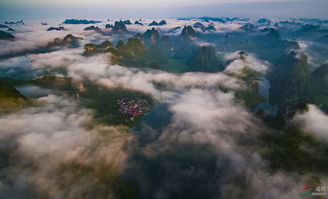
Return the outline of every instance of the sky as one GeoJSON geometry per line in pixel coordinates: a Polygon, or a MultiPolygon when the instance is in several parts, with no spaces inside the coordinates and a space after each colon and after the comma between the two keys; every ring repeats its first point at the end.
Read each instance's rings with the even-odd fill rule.
{"type": "Polygon", "coordinates": [[[0,0],[0,19],[12,19],[31,18],[35,19],[42,18],[58,18],[81,17],[88,18],[92,17],[97,18],[122,18],[133,17],[137,18],[184,17],[213,16],[229,16],[260,17],[307,17],[328,18],[327,10],[328,6],[328,0],[200,0],[118,0],[61,0],[46,1],[42,0],[0,0]]]}
{"type": "Polygon", "coordinates": [[[119,7],[124,6],[151,7],[157,7],[161,6],[168,7],[190,5],[205,5],[212,4],[233,3],[257,2],[267,2],[274,1],[278,2],[287,1],[289,0],[201,0],[203,1],[195,0],[164,0],[166,1],[160,0],[119,0],[121,1],[113,0],[69,0],[71,1],[63,0],[46,1],[42,0],[2,0],[4,5],[24,5],[28,6],[37,5],[78,5],[76,4],[82,5],[86,5],[88,6],[98,4],[98,5],[119,6],[119,7]]]}

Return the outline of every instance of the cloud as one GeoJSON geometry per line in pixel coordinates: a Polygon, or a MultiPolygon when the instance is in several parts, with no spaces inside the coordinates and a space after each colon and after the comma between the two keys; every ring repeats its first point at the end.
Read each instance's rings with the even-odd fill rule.
{"type": "Polygon", "coordinates": [[[133,141],[130,146],[127,170],[123,173],[126,178],[135,185],[140,192],[140,198],[174,198],[178,197],[197,198],[241,198],[246,196],[250,198],[298,198],[298,189],[304,181],[300,176],[292,173],[280,173],[272,174],[268,172],[268,163],[262,159],[255,146],[259,135],[268,130],[244,108],[234,103],[234,97],[232,93],[224,93],[219,90],[193,89],[185,90],[169,102],[169,110],[173,115],[170,124],[160,129],[153,129],[148,126],[140,129],[134,130],[134,134],[139,138],[140,142],[133,141]],[[146,135],[150,137],[156,134],[155,138],[147,139],[146,135]]]}
{"type": "Polygon", "coordinates": [[[115,181],[124,167],[124,160],[126,156],[123,150],[124,143],[128,137],[127,130],[123,127],[105,126],[93,125],[90,110],[79,108],[74,100],[53,95],[50,95],[39,99],[45,105],[24,109],[18,112],[9,114],[0,118],[0,152],[2,157],[9,157],[2,162],[0,195],[5,198],[16,198],[29,197],[38,198],[42,197],[53,198],[79,198],[92,195],[95,190],[102,190],[105,195],[115,195],[114,191],[110,188],[112,183],[107,183],[108,188],[102,188],[104,184],[103,180],[119,182],[115,181]],[[16,168],[13,172],[12,168],[16,168]],[[7,184],[10,180],[11,184],[7,184]]]}
{"type": "Polygon", "coordinates": [[[62,51],[58,51],[50,53],[34,55],[30,55],[32,67],[40,69],[45,68],[66,68],[68,76],[80,81],[85,79],[110,88],[120,87],[128,89],[132,89],[148,93],[159,99],[168,97],[173,93],[169,91],[163,91],[156,89],[155,83],[161,83],[171,85],[172,89],[182,89],[188,87],[216,87],[221,86],[234,89],[242,87],[242,83],[237,79],[224,74],[225,73],[194,73],[174,74],[156,70],[144,69],[141,70],[133,67],[125,67],[117,65],[111,65],[110,54],[103,54],[91,57],[85,57],[80,54],[82,54],[81,50],[77,49],[74,50],[69,49],[62,51]]]}
{"type": "MultiPolygon", "coordinates": [[[[16,31],[12,34],[16,37],[14,41],[2,40],[0,42],[1,47],[0,50],[0,55],[6,55],[16,53],[20,53],[25,52],[31,50],[35,50],[46,47],[48,43],[52,41],[56,38],[64,38],[66,35],[71,34],[76,37],[84,38],[80,42],[82,46],[87,43],[93,41],[91,42],[110,39],[113,37],[106,35],[100,34],[93,31],[84,31],[84,28],[89,25],[81,25],[59,24],[63,21],[59,20],[48,20],[48,26],[41,25],[41,22],[45,22],[38,20],[31,20],[29,21],[25,21],[26,25],[19,26],[15,27],[16,31]],[[47,28],[52,26],[56,27],[60,26],[64,26],[65,30],[63,31],[47,31],[47,28]]],[[[97,25],[103,28],[105,23],[97,24],[97,25]]]]}
{"type": "Polygon", "coordinates": [[[230,122],[230,117],[237,117],[238,115],[240,121],[247,123],[248,116],[246,112],[244,112],[242,108],[234,104],[234,97],[233,93],[225,93],[218,91],[212,93],[198,89],[195,89],[180,95],[175,104],[171,106],[171,109],[175,114],[178,123],[182,123],[186,122],[190,125],[194,125],[194,128],[209,129],[218,129],[226,131],[235,131],[237,130],[241,132],[247,130],[242,128],[244,127],[238,125],[243,123],[242,122],[234,123],[236,122],[230,122]],[[196,113],[200,113],[203,115],[201,117],[196,113]]]}
{"type": "Polygon", "coordinates": [[[40,106],[27,108],[20,111],[0,117],[0,153],[9,156],[10,162],[4,162],[6,168],[1,170],[3,176],[0,188],[0,194],[5,197],[21,197],[32,196],[36,198],[44,197],[55,198],[64,198],[115,197],[116,192],[111,187],[120,183],[118,176],[123,175],[122,177],[136,187],[141,198],[169,198],[181,196],[215,198],[220,197],[239,198],[246,194],[253,198],[295,198],[295,190],[303,180],[298,176],[288,175],[281,173],[271,174],[266,171],[266,163],[260,156],[253,147],[259,133],[266,130],[247,110],[235,103],[233,93],[224,93],[218,89],[185,88],[167,102],[169,111],[173,113],[172,121],[162,129],[142,128],[138,130],[134,129],[128,135],[126,127],[101,126],[93,124],[90,111],[79,107],[76,101],[70,98],[51,95],[38,99],[44,103],[40,106]],[[137,140],[145,139],[153,133],[159,136],[141,145],[137,140]],[[8,181],[13,182],[9,186],[8,181]]]}
{"type": "Polygon", "coordinates": [[[247,68],[256,72],[262,73],[265,74],[269,68],[270,64],[266,61],[260,60],[256,58],[251,54],[248,54],[244,55],[244,59],[240,59],[240,51],[235,52],[230,54],[227,54],[226,57],[229,60],[233,60],[226,68],[224,72],[234,74],[240,74],[242,73],[244,68],[247,68]]]}
{"type": "MultiPolygon", "coordinates": [[[[9,133],[22,131],[14,128],[26,126],[22,133],[15,139],[18,145],[17,152],[29,160],[36,161],[41,170],[34,173],[29,170],[24,171],[30,180],[27,184],[36,184],[37,188],[53,197],[62,197],[64,193],[72,197],[80,196],[84,193],[83,189],[98,189],[101,184],[92,179],[101,179],[98,173],[104,159],[109,158],[105,165],[104,173],[114,163],[120,167],[120,172],[111,172],[111,177],[120,174],[128,181],[132,183],[140,193],[140,198],[169,198],[182,196],[214,198],[222,196],[229,197],[230,190],[240,190],[236,196],[233,195],[229,198],[240,198],[244,191],[248,191],[250,196],[256,198],[293,198],[292,192],[299,182],[297,177],[284,174],[274,175],[267,172],[267,164],[253,147],[258,135],[267,130],[258,119],[254,118],[246,109],[237,103],[233,92],[224,92],[219,89],[223,87],[237,89],[243,88],[243,82],[222,72],[216,73],[194,73],[174,74],[156,70],[111,65],[110,54],[103,54],[91,57],[83,57],[81,49],[65,49],[67,50],[28,56],[31,61],[31,68],[43,70],[63,68],[67,71],[67,75],[78,81],[87,80],[109,88],[118,87],[142,91],[150,94],[163,103],[167,104],[167,111],[171,113],[172,117],[169,123],[160,129],[154,129],[146,124],[141,124],[141,128],[131,130],[133,136],[126,145],[125,150],[121,150],[126,136],[119,128],[109,127],[97,127],[85,128],[91,119],[87,110],[78,110],[74,103],[64,99],[59,100],[54,97],[41,98],[55,105],[50,105],[52,111],[43,108],[33,115],[26,115],[23,111],[17,115],[10,115],[2,122],[15,121],[18,125],[12,125],[13,129],[9,133]],[[49,179],[54,173],[68,181],[67,188],[61,188],[59,178],[49,179]],[[73,163],[92,171],[81,174],[82,170],[75,171],[70,169],[73,163]],[[101,131],[105,131],[115,137],[108,138],[101,136],[101,131]],[[157,87],[155,83],[167,85],[167,89],[162,90],[157,87]],[[259,179],[269,179],[264,182],[260,187],[259,179]],[[291,184],[278,184],[285,180],[291,184]],[[45,128],[43,124],[47,124],[47,130],[39,130],[45,128]],[[243,184],[247,184],[246,188],[241,188],[243,184]],[[50,162],[53,167],[47,168],[50,162]]],[[[265,71],[267,67],[251,56],[247,56],[246,60],[252,69],[258,71],[265,71]]],[[[239,71],[245,62],[237,59],[228,66],[229,70],[239,71]]],[[[30,114],[31,109],[26,111],[30,114]]]]}
{"type": "Polygon", "coordinates": [[[211,22],[213,23],[215,28],[217,29],[216,32],[219,33],[223,33],[236,31],[240,31],[240,28],[242,25],[238,23],[232,22],[225,23],[215,22],[211,22]]]}
{"type": "Polygon", "coordinates": [[[294,121],[298,122],[299,124],[303,126],[306,131],[314,133],[319,138],[321,138],[325,140],[328,140],[328,128],[327,124],[328,120],[328,116],[319,109],[314,105],[308,105],[309,109],[309,111],[303,113],[299,113],[294,117],[294,121]]]}
{"type": "Polygon", "coordinates": [[[301,41],[296,41],[299,43],[300,47],[299,52],[302,53],[306,54],[306,55],[308,58],[308,62],[310,65],[311,66],[315,68],[320,66],[320,65],[328,63],[328,59],[326,58],[328,55],[327,46],[324,44],[317,42],[309,41],[305,41],[299,40],[301,41]]]}
{"type": "Polygon", "coordinates": [[[0,60],[0,71],[1,77],[5,77],[23,79],[31,79],[41,75],[42,73],[43,72],[38,69],[33,69],[31,66],[30,60],[28,57],[24,56],[19,56],[21,57],[16,57],[8,59],[0,60]]]}
{"type": "MultiPolygon", "coordinates": [[[[143,19],[144,26],[136,25],[126,25],[131,34],[126,36],[110,35],[110,29],[105,29],[105,24],[111,23],[112,24],[116,21],[122,19],[111,19],[110,21],[104,20],[95,25],[101,28],[104,34],[97,33],[93,31],[84,31],[85,27],[90,26],[83,24],[61,24],[63,20],[47,20],[47,26],[41,25],[41,22],[46,22],[39,20],[29,20],[25,21],[25,25],[15,27],[16,31],[12,33],[15,37],[15,41],[0,40],[0,56],[4,56],[16,53],[22,53],[46,47],[48,43],[52,41],[56,38],[62,38],[69,34],[84,39],[80,41],[82,48],[87,43],[101,43],[102,41],[109,40],[115,43],[120,39],[127,39],[128,36],[132,36],[137,32],[143,33],[148,29],[153,27],[148,26],[153,20],[160,21],[160,19],[143,19]],[[64,26],[65,30],[63,31],[47,31],[47,27],[52,27],[64,26]]],[[[175,36],[180,34],[184,25],[193,25],[197,20],[190,20],[164,19],[167,21],[167,25],[163,26],[156,26],[155,28],[161,32],[161,35],[170,35],[175,36]],[[172,32],[173,28],[178,26],[182,28],[172,32]]],[[[238,23],[230,23],[224,24],[213,21],[213,25],[217,28],[216,32],[220,33],[233,31],[237,31],[240,26],[238,23]]],[[[130,19],[133,24],[135,20],[140,20],[137,18],[133,19],[130,19]]],[[[208,22],[201,22],[208,25],[208,22]]]]}
{"type": "MultiPolygon", "coordinates": [[[[268,128],[246,108],[237,103],[233,89],[244,89],[245,82],[233,76],[243,71],[244,67],[265,74],[270,65],[250,54],[241,59],[238,51],[226,56],[231,62],[224,72],[212,73],[191,72],[180,74],[174,74],[152,69],[127,67],[111,64],[111,53],[88,57],[82,56],[83,48],[65,49],[48,53],[35,54],[4,60],[0,63],[2,69],[8,74],[17,75],[22,64],[25,71],[30,71],[35,75],[44,73],[59,74],[57,69],[64,69],[64,74],[76,81],[86,81],[109,88],[119,87],[141,91],[151,95],[157,100],[152,111],[134,128],[119,126],[101,125],[94,123],[91,110],[80,107],[78,99],[72,99],[64,95],[60,96],[50,94],[48,90],[33,86],[18,87],[25,94],[38,93],[39,106],[25,108],[20,111],[0,116],[0,157],[4,159],[0,173],[0,194],[6,198],[20,198],[28,196],[32,198],[115,198],[123,180],[131,183],[138,192],[140,198],[153,198],[157,199],[174,198],[256,198],[260,199],[283,198],[297,198],[299,189],[307,181],[306,177],[290,172],[270,172],[269,163],[262,158],[257,146],[260,141],[259,137],[265,132],[274,130],[268,128]],[[159,112],[158,123],[169,118],[165,124],[157,128],[150,125],[149,118],[153,112],[159,112]]],[[[305,128],[325,138],[327,116],[310,104],[310,111],[296,116],[297,120],[305,122],[305,128]]],[[[17,50],[13,45],[20,45],[24,48],[31,48],[38,34],[28,33],[20,39],[18,31],[18,43],[9,44],[8,49],[17,50]]],[[[85,36],[84,42],[94,41],[99,42],[110,37],[88,32],[76,34],[85,36]]],[[[179,25],[195,23],[193,21],[171,21],[169,26],[161,27],[162,32],[179,25]]],[[[72,26],[72,31],[82,31],[82,26],[72,26]]],[[[148,27],[133,27],[131,29],[141,30],[148,27]]],[[[44,41],[51,39],[49,35],[44,37],[44,41]]],[[[227,25],[227,29],[238,27],[227,25]]],[[[40,36],[45,30],[40,31],[40,36]]]]}

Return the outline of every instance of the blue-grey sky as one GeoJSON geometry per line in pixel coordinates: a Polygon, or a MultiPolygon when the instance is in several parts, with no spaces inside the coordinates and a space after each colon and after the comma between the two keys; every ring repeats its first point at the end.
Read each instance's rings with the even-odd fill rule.
{"type": "Polygon", "coordinates": [[[328,18],[328,0],[164,0],[74,0],[54,0],[50,1],[40,0],[0,0],[0,19],[43,18],[66,18],[70,17],[95,18],[110,18],[147,17],[151,18],[160,17],[173,17],[222,16],[269,17],[309,17],[328,18]]]}
{"type": "Polygon", "coordinates": [[[290,0],[200,0],[160,0],[52,0],[48,1],[44,0],[1,0],[2,3],[6,5],[24,5],[28,6],[43,5],[51,6],[60,5],[67,5],[65,6],[74,5],[82,5],[89,6],[94,4],[111,6],[120,7],[132,6],[135,7],[147,7],[151,8],[156,7],[170,7],[174,6],[195,5],[217,4],[228,3],[234,3],[257,2],[275,2],[292,1],[290,0]]]}

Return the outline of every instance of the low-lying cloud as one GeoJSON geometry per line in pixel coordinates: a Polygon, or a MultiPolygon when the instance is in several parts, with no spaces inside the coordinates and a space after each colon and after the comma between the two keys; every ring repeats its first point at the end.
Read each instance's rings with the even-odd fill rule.
{"type": "MultiPolygon", "coordinates": [[[[145,68],[126,67],[111,64],[111,53],[87,57],[83,56],[83,47],[74,49],[63,49],[59,51],[17,57],[1,61],[1,71],[7,76],[19,77],[22,68],[36,76],[47,73],[64,75],[78,82],[86,81],[109,88],[121,88],[142,91],[156,98],[155,104],[164,104],[171,117],[168,123],[160,128],[153,128],[143,119],[137,128],[96,124],[92,116],[92,110],[81,107],[79,101],[64,95],[52,95],[52,90],[31,86],[17,87],[22,93],[37,98],[38,106],[28,107],[19,111],[0,116],[0,197],[9,198],[118,198],[118,189],[126,182],[132,184],[140,198],[166,199],[171,198],[244,198],[269,199],[278,198],[287,199],[298,198],[299,190],[309,178],[292,172],[284,172],[277,170],[273,173],[267,161],[263,159],[258,148],[259,136],[269,131],[276,131],[266,126],[245,107],[237,102],[234,90],[246,88],[245,82],[235,76],[242,73],[244,68],[264,74],[268,71],[269,64],[249,53],[240,59],[240,51],[225,56],[231,62],[223,72],[212,73],[192,72],[176,74],[145,68]]],[[[63,36],[72,30],[75,36],[84,36],[83,42],[106,40],[110,37],[93,32],[81,33],[83,26],[65,25],[68,31],[51,33],[43,38],[44,30],[17,33],[17,41],[9,44],[0,53],[17,51],[19,46],[23,49],[28,49],[43,45],[54,36],[63,36]]],[[[304,124],[304,129],[324,139],[328,138],[326,134],[328,130],[325,125],[328,121],[327,116],[314,106],[310,104],[309,111],[296,116],[295,120],[304,124]]],[[[194,24],[195,20],[189,21],[168,20],[169,25],[159,28],[164,32],[177,26],[194,24]]],[[[218,32],[239,29],[239,24],[223,24],[214,22],[218,32]]],[[[130,25],[131,30],[146,30],[147,26],[130,25]]],[[[151,21],[142,21],[146,24],[151,21]]]]}
{"type": "Polygon", "coordinates": [[[101,126],[92,124],[92,118],[89,110],[79,108],[74,100],[53,95],[49,95],[38,100],[45,104],[35,107],[31,107],[18,112],[9,114],[0,118],[0,150],[2,157],[7,157],[2,162],[1,166],[0,193],[1,198],[76,198],[87,197],[92,195],[95,190],[102,191],[106,196],[115,195],[109,182],[107,188],[103,188],[102,180],[115,180],[120,174],[124,166],[124,160],[126,155],[123,150],[124,144],[128,136],[125,127],[101,126]]]}
{"type": "Polygon", "coordinates": [[[139,69],[131,67],[127,68],[122,66],[110,64],[110,54],[104,54],[91,57],[83,57],[80,50],[71,50],[67,49],[66,51],[59,51],[45,54],[31,55],[32,67],[40,69],[41,68],[60,68],[64,67],[67,71],[68,76],[80,81],[85,79],[110,88],[119,87],[141,91],[151,94],[157,99],[170,96],[170,91],[163,91],[156,89],[155,83],[164,83],[172,86],[172,89],[182,89],[188,87],[201,87],[205,88],[222,86],[228,88],[235,89],[243,87],[242,83],[236,78],[227,75],[223,73],[194,73],[174,74],[156,70],[144,69],[139,69]]]}
{"type": "Polygon", "coordinates": [[[298,122],[303,126],[305,130],[311,133],[314,133],[318,138],[323,139],[327,141],[328,139],[328,128],[327,124],[328,120],[328,116],[314,105],[308,105],[309,109],[307,112],[297,114],[294,118],[294,120],[298,122]]]}
{"type": "Polygon", "coordinates": [[[189,89],[170,101],[170,111],[174,114],[171,123],[162,129],[152,129],[146,126],[135,131],[136,136],[140,135],[144,136],[148,133],[158,136],[145,144],[145,138],[140,138],[141,142],[132,142],[129,151],[130,155],[127,163],[128,167],[124,176],[135,185],[140,192],[141,198],[177,198],[181,197],[194,198],[242,198],[246,196],[250,198],[298,198],[298,189],[304,181],[300,176],[291,173],[287,175],[283,173],[270,173],[267,164],[256,150],[256,145],[259,135],[268,130],[244,108],[234,103],[234,96],[229,93],[223,93],[219,90],[189,89]]]}

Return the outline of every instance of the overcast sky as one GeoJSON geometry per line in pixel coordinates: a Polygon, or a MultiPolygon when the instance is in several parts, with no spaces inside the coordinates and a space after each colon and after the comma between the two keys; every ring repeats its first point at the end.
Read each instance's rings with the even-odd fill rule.
{"type": "Polygon", "coordinates": [[[257,17],[261,16],[266,17],[313,17],[328,18],[328,0],[53,0],[49,1],[43,0],[0,0],[0,19],[40,18],[57,18],[78,17],[91,18],[89,17],[102,18],[106,18],[119,17],[123,18],[134,17],[145,17],[154,18],[167,17],[210,16],[234,16],[257,17]]]}
{"type": "Polygon", "coordinates": [[[292,0],[49,0],[51,1],[43,0],[1,0],[0,2],[7,5],[26,5],[30,6],[41,5],[86,5],[96,5],[94,4],[102,5],[122,7],[129,6],[145,7],[143,6],[152,7],[160,7],[164,6],[167,7],[189,5],[200,5],[213,4],[232,3],[255,2],[263,2],[294,1],[292,0]]]}

